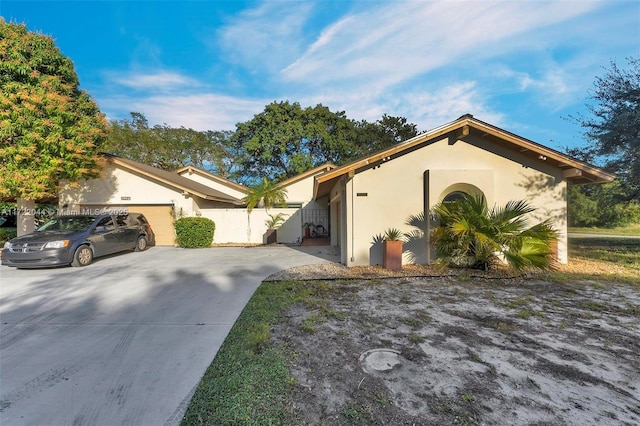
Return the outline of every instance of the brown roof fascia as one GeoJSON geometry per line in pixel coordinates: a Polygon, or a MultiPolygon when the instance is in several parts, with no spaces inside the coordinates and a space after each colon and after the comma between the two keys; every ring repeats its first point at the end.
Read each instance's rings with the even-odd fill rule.
{"type": "Polygon", "coordinates": [[[152,179],[170,186],[182,191],[192,194],[204,199],[223,202],[238,205],[243,205],[242,201],[234,198],[223,193],[188,179],[176,173],[167,171],[126,159],[110,154],[103,154],[112,162],[126,169],[134,171],[152,179]],[[169,174],[175,174],[175,176],[169,176],[169,174]]]}
{"type": "Polygon", "coordinates": [[[338,167],[331,163],[325,163],[321,165],[302,173],[297,175],[278,183],[278,186],[287,186],[297,182],[311,176],[330,171],[338,167]]]}
{"type": "MultiPolygon", "coordinates": [[[[352,175],[359,169],[401,153],[427,141],[458,131],[457,137],[463,138],[470,133],[471,128],[499,138],[521,148],[521,151],[528,150],[547,159],[552,159],[558,162],[558,167],[574,168],[593,177],[593,180],[582,176],[575,181],[582,183],[586,180],[592,182],[611,182],[616,176],[606,172],[601,169],[579,161],[559,152],[474,118],[469,113],[454,121],[421,134],[384,150],[362,158],[327,172],[316,177],[314,188],[314,199],[318,194],[318,190],[321,184],[328,182],[346,174],[352,175]]],[[[566,176],[568,180],[572,176],[566,176]]]]}
{"type": "MultiPolygon", "coordinates": [[[[557,166],[562,169],[575,169],[588,174],[594,178],[592,182],[611,182],[616,176],[597,167],[577,160],[567,155],[497,127],[476,119],[469,119],[474,121],[469,123],[474,129],[481,131],[508,142],[520,148],[521,153],[529,151],[533,153],[540,159],[544,159],[544,161],[553,160],[557,162],[557,166]]],[[[572,176],[564,176],[569,178],[572,176]]]]}
{"type": "Polygon", "coordinates": [[[185,166],[174,171],[180,175],[181,175],[185,172],[192,173],[196,173],[216,181],[220,183],[228,186],[232,188],[246,193],[248,192],[248,188],[245,186],[229,180],[214,174],[202,169],[192,166],[185,166]]]}

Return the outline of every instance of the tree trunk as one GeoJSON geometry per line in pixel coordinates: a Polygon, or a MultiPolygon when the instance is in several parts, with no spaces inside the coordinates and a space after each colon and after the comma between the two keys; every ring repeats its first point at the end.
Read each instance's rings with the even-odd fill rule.
{"type": "Polygon", "coordinates": [[[17,236],[20,236],[34,232],[35,228],[35,200],[28,200],[21,198],[17,198],[17,236]]]}

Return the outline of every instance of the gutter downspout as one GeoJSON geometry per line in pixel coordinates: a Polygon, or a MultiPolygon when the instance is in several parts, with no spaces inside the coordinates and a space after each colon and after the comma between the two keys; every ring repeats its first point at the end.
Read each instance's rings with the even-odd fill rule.
{"type": "Polygon", "coordinates": [[[350,262],[353,263],[355,262],[354,251],[355,253],[355,233],[354,229],[355,219],[354,188],[354,176],[351,179],[351,253],[350,262]]]}

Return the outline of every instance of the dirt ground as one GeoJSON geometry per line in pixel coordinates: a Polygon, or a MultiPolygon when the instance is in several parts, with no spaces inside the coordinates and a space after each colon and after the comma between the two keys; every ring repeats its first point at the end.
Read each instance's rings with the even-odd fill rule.
{"type": "Polygon", "coordinates": [[[553,283],[538,279],[487,279],[462,277],[401,278],[331,281],[321,284],[323,295],[312,303],[295,305],[272,330],[272,342],[291,354],[295,361],[291,371],[294,381],[293,409],[308,424],[342,425],[347,424],[420,425],[482,424],[553,425],[640,424],[640,289],[637,285],[589,281],[553,283]],[[392,352],[366,352],[386,348],[392,352]]]}

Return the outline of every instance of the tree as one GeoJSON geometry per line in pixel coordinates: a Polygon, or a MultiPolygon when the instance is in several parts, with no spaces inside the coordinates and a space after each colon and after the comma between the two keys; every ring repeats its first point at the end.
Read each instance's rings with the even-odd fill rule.
{"type": "Polygon", "coordinates": [[[629,200],[626,189],[619,180],[599,185],[569,186],[568,191],[568,218],[569,226],[584,227],[599,227],[608,228],[629,226],[635,223],[640,223],[640,205],[636,199],[629,200]]]}
{"type": "Polygon", "coordinates": [[[382,118],[373,123],[363,120],[356,125],[357,129],[357,156],[362,156],[388,148],[396,144],[414,137],[418,135],[417,125],[412,123],[408,123],[406,118],[402,117],[396,117],[383,114],[382,118]]]}
{"type": "Polygon", "coordinates": [[[348,119],[344,111],[333,112],[321,104],[312,107],[302,108],[299,103],[284,102],[272,102],[266,106],[264,111],[256,115],[249,121],[237,124],[230,146],[243,147],[244,153],[235,174],[236,181],[242,176],[254,181],[264,176],[276,181],[291,177],[327,162],[340,165],[359,157],[388,147],[418,134],[416,124],[407,123],[406,118],[385,115],[373,124],[364,120],[358,123],[348,119]]]}
{"type": "MultiPolygon", "coordinates": [[[[591,117],[579,116],[576,120],[585,130],[585,137],[591,142],[590,146],[582,149],[583,153],[582,158],[589,161],[604,160],[605,168],[617,174],[627,194],[627,200],[640,198],[640,57],[627,59],[629,63],[629,69],[622,70],[613,61],[603,77],[597,77],[594,84],[595,88],[590,98],[595,103],[586,105],[592,115],[591,117]]],[[[580,149],[570,152],[576,155],[580,149]]]]}
{"type": "Polygon", "coordinates": [[[143,114],[131,111],[129,119],[115,120],[111,121],[107,140],[103,147],[103,151],[166,170],[174,170],[183,166],[191,165],[201,169],[210,171],[227,178],[233,169],[236,159],[230,145],[231,131],[199,131],[185,127],[173,128],[165,124],[150,127],[147,119],[143,114]]]}
{"type": "Polygon", "coordinates": [[[287,102],[274,102],[266,106],[264,111],[256,115],[247,122],[237,124],[232,140],[233,145],[243,147],[245,154],[236,175],[243,175],[254,181],[265,177],[274,181],[282,180],[296,175],[326,162],[342,163],[344,158],[349,158],[353,150],[354,123],[347,119],[344,112],[335,113],[321,105],[303,109],[299,103],[291,103],[287,102]]]}
{"type": "Polygon", "coordinates": [[[284,207],[286,206],[287,189],[264,177],[259,183],[254,185],[249,188],[249,192],[245,200],[249,214],[256,207],[263,207],[267,210],[277,205],[284,207]]]}
{"type": "Polygon", "coordinates": [[[464,195],[461,199],[453,202],[443,202],[433,208],[431,214],[438,225],[432,231],[431,242],[435,245],[438,257],[453,265],[487,270],[490,266],[499,262],[499,254],[503,255],[508,264],[516,270],[523,270],[529,268],[548,270],[552,264],[551,241],[558,237],[548,220],[528,228],[524,216],[535,210],[524,201],[511,201],[504,207],[495,207],[489,209],[483,196],[464,195]]]}
{"type": "MultiPolygon", "coordinates": [[[[86,92],[79,90],[79,82],[72,61],[60,53],[51,37],[27,31],[26,26],[7,23],[0,19],[0,197],[4,199],[19,199],[19,207],[33,206],[33,201],[57,197],[61,181],[75,182],[81,179],[94,177],[99,174],[100,164],[96,150],[105,138],[107,122],[95,103],[86,92]]],[[[19,229],[19,233],[27,232],[34,227],[23,222],[19,229]]]]}

